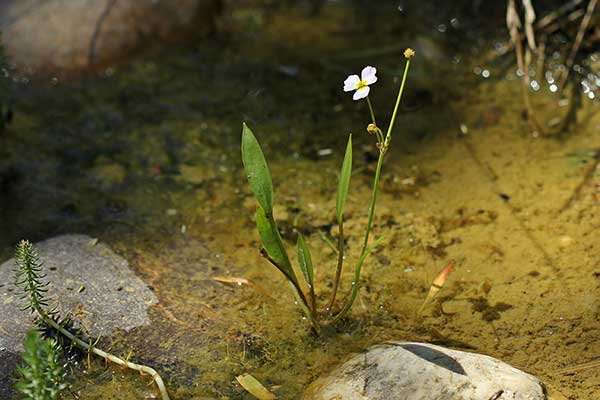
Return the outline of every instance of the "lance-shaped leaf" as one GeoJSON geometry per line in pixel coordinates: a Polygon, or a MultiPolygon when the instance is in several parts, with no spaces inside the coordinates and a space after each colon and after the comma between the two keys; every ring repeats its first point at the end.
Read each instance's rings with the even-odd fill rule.
{"type": "Polygon", "coordinates": [[[243,126],[241,152],[242,150],[242,160],[247,177],[252,190],[258,202],[267,215],[272,215],[273,205],[273,189],[272,180],[265,157],[257,140],[248,126],[244,122],[243,126]]]}
{"type": "Polygon", "coordinates": [[[336,213],[338,224],[342,224],[343,212],[345,203],[348,191],[351,173],[352,171],[352,135],[349,135],[349,137],[343,162],[341,170],[336,203],[336,213]]]}
{"type": "Polygon", "coordinates": [[[276,396],[270,392],[263,386],[261,382],[256,379],[256,378],[249,374],[246,373],[235,378],[241,386],[247,391],[255,397],[260,400],[275,400],[276,396]]]}
{"type": "Polygon", "coordinates": [[[288,278],[296,282],[296,278],[294,273],[282,240],[272,216],[267,216],[263,208],[259,206],[256,212],[256,223],[263,246],[269,256],[288,278]]]}
{"type": "Polygon", "coordinates": [[[315,287],[313,286],[314,276],[313,265],[311,256],[310,251],[306,244],[302,234],[299,233],[297,241],[297,256],[300,267],[301,270],[307,283],[311,287],[315,287]]]}

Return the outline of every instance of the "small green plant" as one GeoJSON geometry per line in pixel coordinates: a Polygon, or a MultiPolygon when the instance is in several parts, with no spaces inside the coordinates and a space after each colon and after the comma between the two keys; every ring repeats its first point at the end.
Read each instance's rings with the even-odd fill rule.
{"type": "Polygon", "coordinates": [[[30,242],[23,240],[17,246],[15,253],[17,268],[15,272],[16,276],[16,285],[23,289],[25,304],[24,310],[29,310],[38,315],[40,324],[51,328],[67,339],[73,345],[90,354],[94,354],[106,360],[125,367],[151,376],[159,390],[163,400],[170,400],[167,390],[161,377],[156,370],[148,366],[137,364],[121,358],[95,347],[95,343],[87,342],[67,329],[65,323],[60,323],[56,308],[47,308],[49,303],[46,297],[48,282],[44,282],[46,277],[43,271],[43,265],[36,251],[30,242]]]}
{"type": "Polygon", "coordinates": [[[359,292],[361,269],[366,258],[380,242],[382,238],[369,242],[378,191],[380,176],[385,156],[390,147],[393,128],[403,91],[411,59],[414,54],[413,50],[407,48],[404,53],[406,60],[404,72],[392,116],[385,136],[377,124],[372,104],[368,96],[371,85],[377,81],[376,68],[368,66],[363,69],[360,76],[351,74],[344,82],[344,91],[353,92],[353,100],[366,99],[369,107],[371,121],[366,130],[376,138],[376,144],[379,154],[374,180],[368,217],[362,247],[354,268],[354,275],[350,291],[340,307],[336,309],[336,298],[344,261],[344,206],[348,192],[352,167],[352,135],[349,136],[344,158],[342,164],[336,202],[336,217],[338,228],[337,265],[333,282],[331,297],[324,312],[319,312],[316,302],[313,265],[310,252],[302,235],[298,234],[296,249],[298,264],[308,287],[308,295],[303,291],[289,258],[273,215],[274,191],[271,177],[267,163],[259,143],[249,127],[243,123],[241,151],[244,167],[250,186],[257,201],[256,222],[262,244],[261,255],[282,273],[290,285],[298,303],[311,324],[316,334],[320,334],[322,326],[336,323],[349,312],[359,292]]]}
{"type": "Polygon", "coordinates": [[[66,374],[61,358],[62,350],[58,342],[54,338],[42,339],[36,330],[30,330],[27,334],[24,344],[25,349],[22,356],[23,362],[17,369],[18,377],[15,388],[29,400],[53,400],[58,399],[60,395],[68,386],[64,381],[66,374]]]}

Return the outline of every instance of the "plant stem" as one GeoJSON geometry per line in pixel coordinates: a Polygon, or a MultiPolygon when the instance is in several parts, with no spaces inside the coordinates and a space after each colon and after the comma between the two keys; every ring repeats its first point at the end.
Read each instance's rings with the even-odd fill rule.
{"type": "Polygon", "coordinates": [[[311,305],[312,309],[311,307],[312,314],[316,316],[317,314],[317,306],[315,293],[313,284],[312,286],[311,284],[309,287],[309,293],[311,305]]]}
{"type": "Polygon", "coordinates": [[[366,99],[369,107],[369,110],[371,115],[372,123],[375,125],[377,125],[374,113],[374,108],[373,110],[372,104],[369,97],[367,95],[366,99]]]}
{"type": "Polygon", "coordinates": [[[289,283],[293,290],[296,301],[300,306],[306,316],[309,320],[316,335],[320,336],[321,332],[321,328],[320,324],[317,320],[315,314],[314,316],[307,304],[306,299],[299,287],[298,287],[292,282],[288,280],[289,283]]]}
{"type": "Polygon", "coordinates": [[[335,276],[333,284],[333,290],[331,299],[327,307],[327,310],[330,316],[333,314],[333,307],[335,300],[339,284],[339,282],[343,265],[344,249],[344,241],[343,224],[342,220],[338,225],[338,250],[337,267],[335,276]]]}
{"type": "Polygon", "coordinates": [[[130,362],[113,355],[95,347],[87,343],[76,336],[59,324],[49,316],[48,316],[44,310],[39,307],[35,307],[36,311],[45,323],[49,325],[66,337],[76,346],[88,352],[91,352],[105,359],[117,364],[139,372],[142,374],[146,374],[150,375],[156,384],[160,392],[162,400],[170,400],[166,387],[159,373],[151,367],[130,362]]]}
{"type": "MultiPolygon", "coordinates": [[[[282,272],[290,285],[293,291],[296,301],[301,308],[304,313],[311,323],[313,329],[318,336],[320,336],[321,330],[321,326],[317,319],[316,312],[316,308],[314,308],[314,313],[310,308],[305,296],[300,287],[297,280],[294,279],[286,273],[286,271],[279,266],[276,261],[271,258],[266,251],[261,251],[261,255],[265,258],[275,267],[282,272]]],[[[314,297],[314,291],[313,294],[314,297]]]]}
{"type": "Polygon", "coordinates": [[[367,95],[366,99],[368,104],[372,122],[376,129],[376,133],[377,139],[379,145],[383,145],[383,135],[381,131],[377,126],[373,107],[369,97],[367,95]]]}
{"type": "Polygon", "coordinates": [[[373,185],[373,189],[367,226],[360,256],[355,267],[355,272],[350,295],[341,311],[331,320],[331,324],[338,321],[350,310],[357,295],[358,294],[361,269],[367,252],[367,246],[371,228],[378,191],[378,187],[381,169],[382,168],[385,152],[381,149],[378,161],[373,185]]]}
{"type": "Polygon", "coordinates": [[[405,69],[403,75],[396,102],[392,116],[390,122],[386,136],[384,145],[386,152],[391,140],[391,133],[393,129],[397,113],[403,92],[410,64],[410,58],[408,58],[405,65],[405,69]]]}
{"type": "Polygon", "coordinates": [[[410,64],[410,60],[408,57],[394,109],[383,146],[381,147],[376,169],[373,185],[372,194],[367,225],[361,253],[355,267],[355,272],[350,295],[341,311],[329,322],[334,323],[340,320],[351,308],[359,290],[360,284],[360,275],[363,263],[368,253],[368,242],[370,234],[378,192],[379,181],[384,157],[388,149],[391,139],[391,135],[404,88],[407,75],[410,64]]]}

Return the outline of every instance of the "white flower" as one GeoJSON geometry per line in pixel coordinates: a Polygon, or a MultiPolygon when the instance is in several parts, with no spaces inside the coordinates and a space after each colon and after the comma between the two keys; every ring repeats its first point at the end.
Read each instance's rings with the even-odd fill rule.
{"type": "Polygon", "coordinates": [[[358,100],[364,98],[368,96],[370,90],[369,86],[377,81],[376,72],[376,68],[370,66],[366,66],[361,73],[361,78],[357,75],[352,75],[348,76],[344,82],[344,91],[349,92],[355,90],[355,92],[353,96],[353,100],[358,100]]]}

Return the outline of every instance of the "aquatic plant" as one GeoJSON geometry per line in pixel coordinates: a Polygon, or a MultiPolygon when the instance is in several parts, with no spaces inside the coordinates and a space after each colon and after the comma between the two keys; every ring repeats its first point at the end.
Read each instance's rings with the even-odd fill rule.
{"type": "Polygon", "coordinates": [[[90,354],[94,354],[106,360],[125,367],[151,376],[159,390],[163,400],[170,400],[167,390],[161,377],[156,370],[148,366],[137,364],[121,358],[95,347],[95,343],[87,342],[66,328],[66,323],[60,321],[56,307],[48,308],[49,303],[46,294],[49,282],[45,281],[46,276],[43,271],[43,265],[31,242],[23,240],[17,246],[15,253],[17,268],[15,272],[16,276],[16,285],[22,288],[25,302],[24,311],[29,310],[37,314],[40,324],[50,327],[70,341],[71,344],[90,354]]]}
{"type": "Polygon", "coordinates": [[[68,386],[64,381],[66,376],[65,368],[61,359],[62,349],[58,342],[53,338],[42,339],[36,330],[30,330],[27,334],[24,344],[25,349],[22,358],[23,362],[17,369],[18,379],[15,385],[16,390],[31,400],[56,400],[60,395],[68,386]]]}
{"type": "Polygon", "coordinates": [[[313,264],[309,249],[302,234],[298,234],[296,249],[299,267],[308,287],[308,296],[304,293],[290,261],[273,214],[274,193],[272,181],[268,166],[260,145],[250,128],[244,122],[242,132],[242,160],[250,186],[257,201],[256,222],[258,231],[262,244],[261,255],[283,274],[291,287],[297,302],[310,322],[315,333],[319,334],[322,326],[336,323],[349,312],[359,292],[361,269],[366,258],[381,242],[382,238],[369,242],[377,198],[381,171],[384,159],[390,147],[392,133],[411,60],[414,55],[413,49],[406,49],[404,53],[406,60],[405,68],[390,122],[385,136],[377,124],[372,104],[369,98],[370,86],[377,82],[376,68],[368,66],[363,69],[360,76],[351,74],[344,82],[343,91],[354,92],[353,100],[366,99],[369,107],[371,122],[367,128],[368,133],[374,135],[379,153],[376,170],[373,180],[372,192],[367,223],[361,250],[354,267],[354,274],[350,291],[339,309],[335,310],[337,294],[344,262],[344,208],[349,186],[352,169],[352,135],[349,136],[341,169],[336,201],[336,217],[338,228],[338,250],[336,271],[333,279],[332,294],[324,313],[319,312],[316,302],[313,264]]]}

